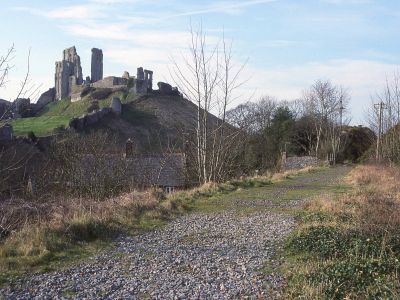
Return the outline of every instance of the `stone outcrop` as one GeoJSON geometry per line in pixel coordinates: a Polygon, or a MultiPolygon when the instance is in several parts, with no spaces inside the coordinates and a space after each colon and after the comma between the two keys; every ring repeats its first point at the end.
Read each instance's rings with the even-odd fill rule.
{"type": "Polygon", "coordinates": [[[103,53],[101,49],[96,48],[92,48],[91,65],[91,82],[93,83],[103,79],[103,53]]]}
{"type": "Polygon", "coordinates": [[[81,65],[80,58],[76,51],[75,47],[64,49],[63,54],[63,61],[56,62],[55,81],[56,99],[59,100],[69,96],[74,85],[81,85],[83,82],[82,70],[81,65]]]}
{"type": "Polygon", "coordinates": [[[137,69],[136,85],[135,83],[136,89],[136,93],[147,93],[152,91],[153,72],[149,70],[145,70],[141,67],[137,69]]]}
{"type": "Polygon", "coordinates": [[[122,112],[122,104],[119,98],[118,97],[114,97],[112,98],[111,107],[112,110],[115,114],[120,115],[122,112]]]}
{"type": "Polygon", "coordinates": [[[0,126],[0,141],[11,141],[13,138],[13,129],[11,125],[10,124],[7,124],[0,126]]]}

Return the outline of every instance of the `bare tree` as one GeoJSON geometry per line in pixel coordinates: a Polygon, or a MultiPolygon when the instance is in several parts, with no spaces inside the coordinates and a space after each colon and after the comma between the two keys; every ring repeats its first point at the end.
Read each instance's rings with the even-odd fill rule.
{"type": "MultiPolygon", "coordinates": [[[[0,115],[0,121],[4,119],[15,107],[17,98],[24,97],[30,98],[39,96],[41,85],[37,85],[33,83],[30,79],[30,57],[31,49],[29,49],[27,57],[27,70],[23,78],[20,83],[20,86],[16,95],[16,96],[10,99],[11,104],[4,108],[0,115]]],[[[6,54],[0,57],[0,88],[5,87],[8,82],[7,79],[9,74],[13,67],[12,62],[15,58],[15,52],[16,52],[14,44],[6,51],[6,54]]]]}
{"type": "Polygon", "coordinates": [[[367,120],[370,126],[375,132],[377,135],[376,160],[384,159],[390,162],[400,162],[400,136],[399,132],[400,114],[400,74],[396,71],[390,80],[387,76],[386,79],[385,84],[381,92],[377,93],[371,100],[371,106],[367,113],[367,120]]]}
{"type": "Polygon", "coordinates": [[[314,149],[315,156],[321,155],[320,151],[322,146],[327,147],[326,143],[330,144],[329,148],[333,152],[335,156],[338,151],[340,142],[339,118],[345,108],[348,104],[350,98],[347,91],[342,86],[335,86],[329,81],[317,80],[308,91],[304,92],[304,102],[306,114],[310,116],[312,120],[316,139],[314,149]]]}
{"type": "Polygon", "coordinates": [[[226,174],[232,152],[228,151],[238,134],[230,128],[226,121],[228,104],[234,99],[234,91],[244,83],[239,76],[245,65],[235,66],[232,54],[232,43],[227,43],[224,36],[215,44],[209,43],[201,25],[198,30],[190,29],[191,37],[188,54],[180,55],[184,63],[180,64],[175,58],[171,58],[173,67],[170,73],[175,83],[186,98],[197,105],[196,128],[195,134],[196,138],[195,142],[197,174],[199,183],[221,180],[226,174]],[[214,119],[211,112],[218,112],[219,120],[214,119]]]}

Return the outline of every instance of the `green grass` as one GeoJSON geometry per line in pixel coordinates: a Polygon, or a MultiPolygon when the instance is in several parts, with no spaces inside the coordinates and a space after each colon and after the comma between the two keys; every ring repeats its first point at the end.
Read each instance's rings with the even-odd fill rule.
{"type": "Polygon", "coordinates": [[[36,117],[16,119],[11,122],[13,129],[14,135],[19,136],[27,135],[31,130],[37,136],[45,136],[49,135],[55,131],[55,129],[62,127],[64,128],[68,127],[71,118],[67,116],[42,116],[40,117],[36,117]]]}
{"type": "Polygon", "coordinates": [[[112,246],[110,242],[103,239],[98,239],[87,242],[80,242],[73,245],[65,243],[62,237],[57,237],[60,247],[55,251],[39,255],[2,257],[0,263],[1,268],[0,277],[0,287],[6,285],[12,284],[15,279],[32,272],[48,272],[65,268],[71,266],[92,256],[100,251],[104,250],[112,246]]]}
{"type": "MultiPolygon", "coordinates": [[[[400,271],[400,236],[384,236],[362,231],[356,223],[360,222],[352,216],[351,212],[354,206],[347,204],[335,210],[318,209],[319,205],[298,210],[295,214],[300,225],[287,240],[284,249],[278,254],[277,260],[284,258],[284,262],[277,267],[272,268],[267,265],[263,271],[268,274],[275,272],[283,273],[288,280],[283,295],[283,299],[400,299],[400,286],[398,280],[398,275],[400,271]]],[[[326,201],[335,203],[345,197],[350,204],[352,195],[356,193],[350,185],[339,183],[330,187],[324,192],[326,201]]]]}
{"type": "MultiPolygon", "coordinates": [[[[81,116],[86,113],[91,104],[90,96],[86,96],[81,101],[71,102],[70,100],[66,99],[50,103],[43,109],[37,117],[15,119],[10,123],[12,124],[15,136],[23,136],[32,131],[37,136],[46,136],[54,134],[56,129],[68,127],[69,122],[72,118],[81,116]]],[[[127,94],[123,92],[115,92],[106,99],[98,101],[100,108],[109,107],[111,104],[112,97],[119,97],[124,105],[132,101],[136,98],[136,94],[127,94]]],[[[133,119],[135,115],[129,118],[133,119]]]]}

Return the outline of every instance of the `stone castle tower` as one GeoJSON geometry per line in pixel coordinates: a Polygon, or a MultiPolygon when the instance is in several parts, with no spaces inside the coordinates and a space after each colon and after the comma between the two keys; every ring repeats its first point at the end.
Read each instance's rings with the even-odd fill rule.
{"type": "Polygon", "coordinates": [[[101,49],[94,48],[92,49],[91,66],[91,82],[93,83],[103,79],[103,53],[101,49]]]}
{"type": "Polygon", "coordinates": [[[82,70],[81,65],[80,58],[76,51],[75,47],[64,49],[63,54],[63,60],[56,62],[55,81],[56,96],[56,100],[59,100],[70,95],[73,86],[77,85],[81,85],[83,82],[82,70]]]}

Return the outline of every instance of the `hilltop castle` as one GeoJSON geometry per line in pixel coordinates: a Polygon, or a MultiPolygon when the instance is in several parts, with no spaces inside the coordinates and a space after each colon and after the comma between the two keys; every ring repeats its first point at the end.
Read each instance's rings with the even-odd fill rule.
{"type": "MultiPolygon", "coordinates": [[[[92,50],[91,65],[91,77],[87,76],[84,80],[83,77],[80,57],[77,53],[75,46],[65,49],[63,52],[63,60],[55,63],[55,100],[60,100],[66,97],[71,97],[72,102],[80,100],[80,95],[84,87],[90,86],[96,88],[107,88],[116,89],[129,86],[132,91],[139,94],[151,92],[153,89],[153,72],[139,67],[137,70],[137,76],[130,76],[126,70],[121,77],[111,76],[103,78],[103,53],[101,49],[93,48],[92,50]]],[[[164,87],[163,83],[160,84],[164,87]]]]}

